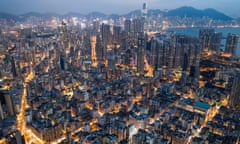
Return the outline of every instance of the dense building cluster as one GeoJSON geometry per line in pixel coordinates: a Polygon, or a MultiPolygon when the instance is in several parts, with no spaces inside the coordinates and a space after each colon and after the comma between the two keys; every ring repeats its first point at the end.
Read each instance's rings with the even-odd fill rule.
{"type": "Polygon", "coordinates": [[[8,31],[6,35],[0,34],[0,119],[0,142],[21,144],[25,142],[38,144],[53,143],[115,143],[150,144],[225,143],[234,144],[240,142],[240,85],[239,60],[236,55],[236,51],[239,37],[231,33],[227,37],[225,51],[221,50],[222,33],[215,33],[213,29],[202,29],[199,33],[199,37],[195,37],[162,31],[151,34],[146,26],[150,21],[147,16],[146,4],[143,4],[142,17],[124,20],[124,27],[96,20],[84,29],[74,26],[70,26],[64,20],[56,29],[45,27],[37,27],[25,29],[14,28],[8,31]]]}

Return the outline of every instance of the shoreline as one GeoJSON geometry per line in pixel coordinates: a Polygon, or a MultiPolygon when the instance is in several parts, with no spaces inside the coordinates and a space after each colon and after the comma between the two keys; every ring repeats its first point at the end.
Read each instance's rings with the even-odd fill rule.
{"type": "Polygon", "coordinates": [[[171,28],[178,29],[183,29],[187,28],[185,29],[192,28],[210,28],[208,29],[215,28],[220,28],[218,29],[225,28],[240,28],[240,26],[215,26],[209,27],[205,26],[199,27],[192,27],[178,26],[172,26],[174,27],[169,27],[166,29],[173,29],[171,28]]]}

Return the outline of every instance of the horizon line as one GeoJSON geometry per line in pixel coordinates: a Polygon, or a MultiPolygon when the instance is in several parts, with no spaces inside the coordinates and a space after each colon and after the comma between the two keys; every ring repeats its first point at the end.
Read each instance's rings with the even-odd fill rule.
{"type": "MultiPolygon", "coordinates": [[[[47,12],[36,11],[32,11],[21,13],[13,13],[4,11],[0,11],[0,13],[10,14],[12,15],[19,16],[30,13],[47,14],[52,14],[50,13],[60,15],[66,15],[70,13],[74,13],[83,15],[87,15],[95,12],[98,13],[100,13],[106,15],[125,15],[131,12],[137,11],[140,10],[141,12],[141,9],[134,9],[132,10],[127,11],[129,12],[123,13],[115,13],[113,12],[109,13],[98,11],[91,11],[86,13],[73,11],[64,12],[64,13],[59,12],[45,11],[47,12]]],[[[231,16],[215,8],[210,8],[212,7],[202,9],[194,7],[195,6],[189,6],[185,5],[187,6],[176,7],[178,8],[166,9],[163,10],[159,8],[154,9],[156,8],[150,8],[147,10],[160,10],[162,12],[166,12],[168,11],[177,9],[185,7],[193,8],[197,10],[203,10],[201,11],[208,9],[213,9],[229,17],[234,18],[240,18],[240,16],[236,17],[231,16]]]]}

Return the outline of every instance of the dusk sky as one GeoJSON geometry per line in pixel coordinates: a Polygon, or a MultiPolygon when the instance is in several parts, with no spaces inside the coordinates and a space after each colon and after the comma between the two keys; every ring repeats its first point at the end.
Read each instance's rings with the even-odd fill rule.
{"type": "Polygon", "coordinates": [[[143,2],[148,2],[148,8],[153,9],[160,9],[162,10],[167,9],[171,9],[176,8],[182,6],[192,6],[199,9],[210,8],[214,8],[230,16],[236,17],[240,17],[240,0],[1,0],[0,5],[0,12],[9,12],[15,14],[21,14],[29,12],[54,12],[62,14],[69,12],[77,12],[86,14],[93,11],[97,11],[102,12],[107,14],[112,13],[122,14],[137,9],[141,8],[143,2]]]}

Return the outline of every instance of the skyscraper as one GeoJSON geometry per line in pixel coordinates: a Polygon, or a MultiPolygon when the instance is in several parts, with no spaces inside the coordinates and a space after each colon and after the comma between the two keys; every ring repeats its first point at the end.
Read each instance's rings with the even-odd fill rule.
{"type": "Polygon", "coordinates": [[[107,47],[103,45],[100,35],[97,35],[96,42],[96,53],[97,61],[101,61],[99,62],[103,61],[102,62],[106,60],[107,48],[107,47]]]}
{"type": "Polygon", "coordinates": [[[92,35],[91,38],[91,58],[93,62],[94,66],[96,63],[96,59],[97,61],[96,54],[96,42],[97,38],[96,35],[92,35]]]}
{"type": "Polygon", "coordinates": [[[100,27],[100,22],[98,20],[94,20],[96,21],[93,21],[93,32],[97,33],[98,31],[99,33],[100,27]]]}
{"type": "Polygon", "coordinates": [[[15,61],[13,56],[11,59],[12,71],[13,77],[16,77],[17,75],[16,66],[15,61]]]}
{"type": "Polygon", "coordinates": [[[60,56],[60,66],[61,70],[65,70],[66,69],[65,64],[65,57],[62,53],[60,56]]]}
{"type": "Polygon", "coordinates": [[[138,38],[138,42],[137,57],[137,72],[141,74],[145,73],[144,72],[144,58],[146,45],[146,41],[144,36],[142,35],[143,36],[139,36],[138,38]]]}
{"type": "Polygon", "coordinates": [[[183,58],[183,62],[182,71],[187,71],[188,67],[188,57],[187,53],[185,53],[183,58]]]}
{"type": "Polygon", "coordinates": [[[67,24],[64,22],[62,22],[61,28],[62,38],[63,52],[64,50],[67,46],[68,41],[67,40],[67,24]]]}
{"type": "Polygon", "coordinates": [[[121,41],[121,27],[119,26],[114,26],[113,29],[113,43],[115,44],[119,44],[121,41]]]}
{"type": "Polygon", "coordinates": [[[221,52],[220,51],[222,37],[222,33],[218,33],[213,30],[215,29],[201,29],[199,32],[199,37],[201,45],[201,47],[202,45],[201,50],[209,51],[207,50],[215,51],[217,53],[221,52]]]}
{"type": "Polygon", "coordinates": [[[222,37],[222,33],[214,33],[214,34],[211,39],[210,49],[214,51],[216,51],[216,53],[219,53],[220,52],[221,44],[222,37]]]}
{"type": "Polygon", "coordinates": [[[155,38],[151,38],[150,45],[151,43],[151,48],[150,59],[150,63],[154,69],[155,70],[158,68],[157,63],[156,65],[157,61],[157,40],[155,38]]]}
{"type": "Polygon", "coordinates": [[[143,25],[144,29],[144,30],[148,30],[148,22],[149,24],[148,18],[148,14],[147,3],[143,3],[142,12],[142,18],[144,22],[144,27],[143,25]]]}
{"type": "Polygon", "coordinates": [[[142,12],[142,17],[145,18],[147,17],[148,10],[147,9],[147,3],[143,3],[142,12]]]}
{"type": "Polygon", "coordinates": [[[234,34],[230,34],[230,32],[227,37],[226,43],[225,50],[226,53],[230,53],[232,56],[236,56],[237,49],[238,45],[239,36],[234,34]]]}
{"type": "Polygon", "coordinates": [[[239,72],[235,72],[234,77],[234,78],[231,91],[229,103],[230,107],[235,108],[239,108],[240,106],[240,72],[238,71],[239,72]]]}
{"type": "Polygon", "coordinates": [[[128,20],[128,19],[124,21],[124,29],[126,33],[127,33],[131,32],[132,28],[131,30],[132,26],[131,25],[131,20],[128,20]]]}
{"type": "Polygon", "coordinates": [[[62,22],[61,28],[63,36],[63,39],[67,38],[65,36],[67,35],[65,35],[67,32],[67,24],[64,22],[62,22]]]}
{"type": "Polygon", "coordinates": [[[199,32],[199,36],[200,42],[202,46],[202,50],[204,50],[208,51],[210,49],[212,36],[214,35],[214,29],[201,29],[199,32]]]}
{"type": "Polygon", "coordinates": [[[200,71],[198,66],[192,65],[190,68],[190,74],[189,75],[190,77],[195,79],[198,80],[200,75],[200,71]]]}
{"type": "Polygon", "coordinates": [[[142,18],[136,18],[138,19],[133,19],[132,24],[132,29],[134,33],[140,33],[144,31],[144,19],[142,18]]]}
{"type": "Polygon", "coordinates": [[[104,48],[105,47],[110,44],[111,44],[111,36],[110,25],[105,24],[103,23],[101,27],[101,36],[103,44],[104,48]]]}
{"type": "Polygon", "coordinates": [[[0,110],[0,118],[4,119],[4,118],[11,116],[12,116],[16,113],[15,112],[13,104],[11,95],[10,95],[8,90],[4,90],[0,91],[0,107],[1,105],[0,110]]]}
{"type": "Polygon", "coordinates": [[[163,66],[168,66],[169,63],[168,62],[169,58],[172,58],[170,54],[170,44],[169,39],[166,38],[167,36],[163,34],[156,34],[154,38],[155,40],[156,38],[156,42],[152,41],[151,46],[152,54],[150,55],[152,55],[154,59],[152,60],[150,60],[154,63],[153,65],[156,71],[157,68],[161,68],[163,66]]]}
{"type": "MultiPolygon", "coordinates": [[[[199,40],[197,38],[191,37],[184,35],[178,35],[177,38],[177,45],[179,45],[179,46],[178,50],[180,48],[182,52],[180,52],[180,60],[182,63],[183,65],[184,61],[184,54],[186,53],[188,58],[187,69],[191,67],[189,66],[196,65],[194,66],[199,66],[200,58],[201,53],[200,48],[199,40]]],[[[177,62],[176,59],[175,62],[177,62]]],[[[187,67],[183,68],[186,69],[186,68],[187,67]]],[[[178,53],[177,51],[176,53],[178,53]]]]}

